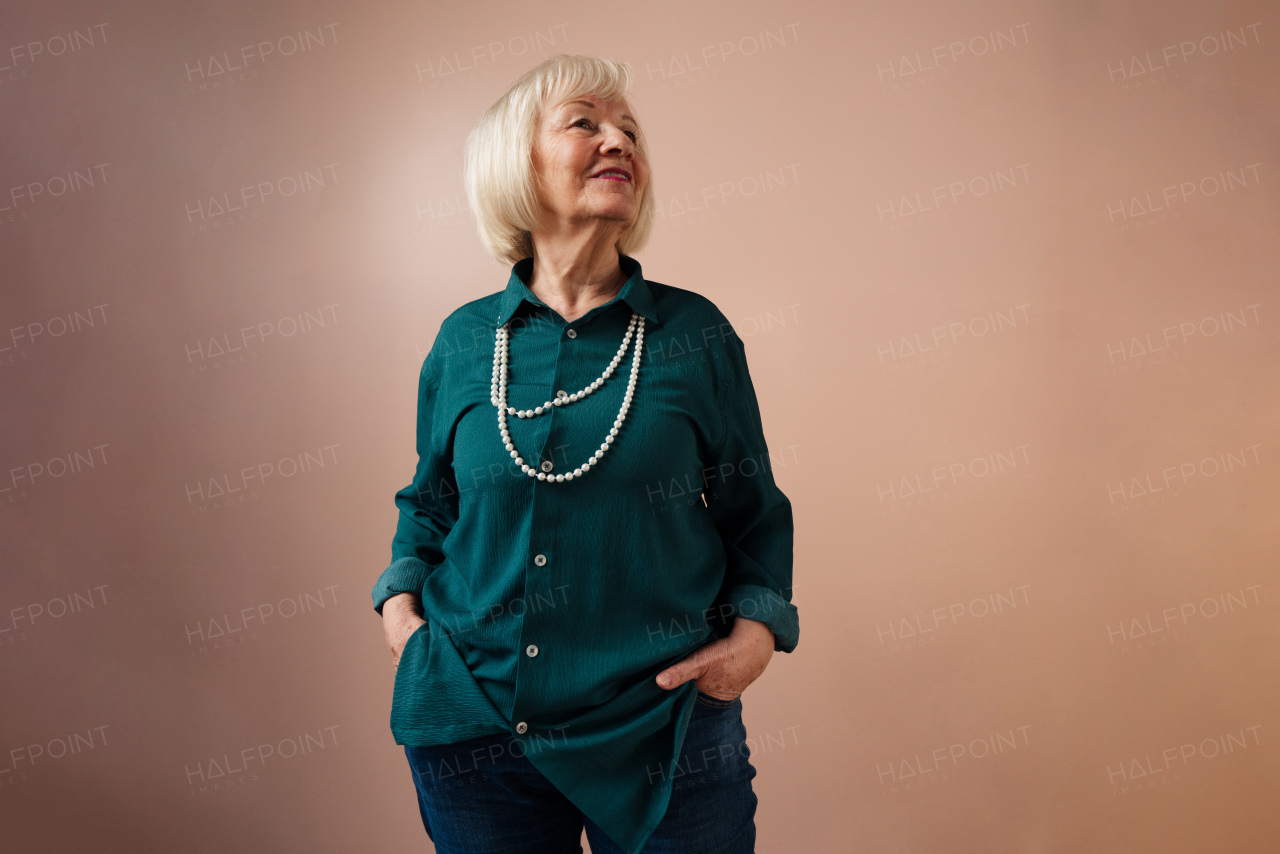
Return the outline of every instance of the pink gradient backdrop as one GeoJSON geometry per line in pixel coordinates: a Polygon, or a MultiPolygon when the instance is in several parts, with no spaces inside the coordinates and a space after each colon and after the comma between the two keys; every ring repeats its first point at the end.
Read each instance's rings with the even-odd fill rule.
{"type": "Polygon", "coordinates": [[[1277,366],[1277,11],[1272,3],[668,3],[613,7],[582,3],[17,3],[0,20],[0,429],[0,685],[0,847],[7,851],[428,851],[407,766],[387,727],[394,673],[368,591],[389,559],[394,493],[413,475],[416,374],[441,319],[461,303],[502,288],[509,272],[482,253],[462,191],[460,150],[469,127],[520,73],[555,52],[609,56],[631,62],[639,78],[632,102],[652,142],[660,221],[640,258],[648,278],[707,294],[744,336],[779,482],[796,510],[795,592],[803,638],[746,693],[762,852],[1264,852],[1277,848],[1277,366]],[[210,480],[269,463],[279,473],[240,494],[209,496],[210,480]],[[210,763],[264,743],[282,746],[275,757],[213,780],[210,763]],[[217,349],[250,326],[256,335],[232,354],[217,349]]]}

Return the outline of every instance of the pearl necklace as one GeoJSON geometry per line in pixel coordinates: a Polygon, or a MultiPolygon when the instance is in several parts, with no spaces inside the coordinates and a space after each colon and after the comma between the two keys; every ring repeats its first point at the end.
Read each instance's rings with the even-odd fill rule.
{"type": "Polygon", "coordinates": [[[603,455],[614,441],[624,421],[633,397],[643,345],[644,319],[633,310],[627,330],[619,350],[601,376],[579,391],[562,397],[558,396],[531,410],[518,410],[507,405],[507,382],[509,359],[509,334],[508,323],[496,328],[494,361],[491,385],[491,403],[498,409],[498,426],[505,449],[527,475],[548,482],[564,482],[583,476],[603,455]],[[634,333],[636,341],[629,381],[618,415],[599,449],[579,467],[568,473],[551,475],[527,465],[516,449],[507,427],[507,414],[513,414],[521,418],[536,417],[559,407],[584,399],[604,384],[620,363],[634,333]]]}

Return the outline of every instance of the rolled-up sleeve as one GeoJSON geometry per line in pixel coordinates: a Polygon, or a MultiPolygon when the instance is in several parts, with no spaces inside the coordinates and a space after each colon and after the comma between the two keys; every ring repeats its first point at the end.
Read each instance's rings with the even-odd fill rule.
{"type": "Polygon", "coordinates": [[[398,522],[392,545],[392,561],[379,577],[372,590],[374,609],[381,615],[385,601],[396,594],[409,592],[420,595],[428,575],[443,560],[442,543],[458,519],[458,492],[454,476],[450,449],[433,428],[439,387],[439,379],[433,351],[424,360],[419,379],[416,438],[418,462],[413,481],[396,493],[394,501],[399,510],[398,522]]]}
{"type": "Polygon", "coordinates": [[[798,611],[792,603],[793,523],[791,502],[776,484],[756,394],[751,381],[743,341],[735,333],[726,339],[726,369],[717,394],[723,424],[711,463],[704,475],[706,503],[727,551],[726,577],[716,603],[724,612],[765,623],[775,635],[775,651],[792,652],[798,643],[798,611]]]}

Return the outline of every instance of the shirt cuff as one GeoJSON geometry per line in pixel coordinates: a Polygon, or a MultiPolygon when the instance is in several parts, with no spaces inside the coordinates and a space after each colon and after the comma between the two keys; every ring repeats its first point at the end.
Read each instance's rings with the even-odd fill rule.
{"type": "Polygon", "coordinates": [[[731,607],[731,614],[764,623],[775,636],[775,651],[790,653],[797,647],[799,630],[797,608],[772,589],[756,585],[742,584],[729,589],[725,600],[731,607]]]}
{"type": "Polygon", "coordinates": [[[424,585],[432,567],[419,558],[410,556],[395,560],[380,576],[372,590],[374,609],[380,616],[386,600],[397,594],[408,592],[420,596],[424,585]]]}

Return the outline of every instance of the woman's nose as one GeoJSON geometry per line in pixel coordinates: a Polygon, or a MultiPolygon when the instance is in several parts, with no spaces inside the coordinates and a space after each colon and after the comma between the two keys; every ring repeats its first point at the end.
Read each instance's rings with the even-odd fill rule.
{"type": "Polygon", "coordinates": [[[619,129],[615,128],[607,132],[606,139],[610,151],[616,150],[621,151],[627,150],[631,141],[629,137],[619,129]]]}

